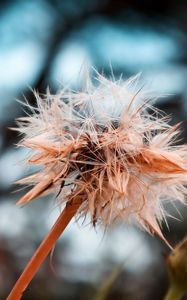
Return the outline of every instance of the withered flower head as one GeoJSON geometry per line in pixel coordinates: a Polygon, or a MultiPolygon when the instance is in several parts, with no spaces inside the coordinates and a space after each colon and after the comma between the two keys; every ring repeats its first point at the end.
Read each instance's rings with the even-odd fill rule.
{"type": "Polygon", "coordinates": [[[26,204],[36,198],[54,192],[61,203],[69,203],[76,200],[82,201],[78,213],[85,216],[89,212],[93,224],[100,222],[107,225],[116,220],[121,219],[126,222],[134,221],[150,233],[155,233],[162,237],[159,225],[167,214],[162,205],[164,200],[179,200],[183,202],[186,194],[187,172],[187,146],[176,145],[176,140],[179,134],[178,125],[172,126],[168,125],[169,118],[152,106],[150,100],[145,98],[143,91],[138,88],[138,78],[134,77],[126,81],[111,81],[98,74],[97,79],[97,85],[93,87],[88,78],[85,90],[78,93],[64,89],[54,96],[49,93],[42,97],[36,94],[37,107],[33,108],[28,105],[31,112],[29,116],[19,119],[19,130],[24,136],[19,146],[27,147],[32,150],[28,163],[32,165],[42,165],[41,169],[34,174],[19,181],[19,183],[33,186],[29,192],[20,199],[18,203],[26,204]]]}

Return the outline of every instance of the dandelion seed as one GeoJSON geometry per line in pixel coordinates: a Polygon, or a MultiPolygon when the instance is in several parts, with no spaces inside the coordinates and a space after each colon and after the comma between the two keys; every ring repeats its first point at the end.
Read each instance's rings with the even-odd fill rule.
{"type": "Polygon", "coordinates": [[[149,232],[152,231],[161,235],[158,225],[167,214],[163,209],[161,200],[168,199],[177,199],[183,202],[186,191],[183,185],[186,181],[187,146],[173,146],[173,141],[178,135],[179,131],[177,126],[170,126],[166,117],[163,117],[159,111],[152,107],[150,102],[143,99],[143,90],[137,90],[137,77],[119,83],[110,81],[98,74],[98,86],[94,87],[89,84],[89,88],[84,92],[79,93],[64,91],[55,96],[48,93],[44,99],[37,95],[37,106],[35,110],[31,109],[33,114],[19,121],[19,131],[25,135],[19,145],[34,150],[28,163],[41,165],[43,167],[38,173],[17,182],[23,184],[29,184],[35,186],[19,200],[18,204],[25,204],[47,193],[57,194],[59,202],[64,203],[70,202],[81,195],[82,203],[78,213],[86,214],[90,213],[92,221],[106,225],[119,218],[126,222],[134,219],[138,224],[149,232]]]}
{"type": "Polygon", "coordinates": [[[17,182],[21,184],[32,185],[31,190],[19,200],[17,204],[26,204],[37,198],[51,193],[55,194],[59,203],[71,206],[76,203],[73,213],[77,216],[84,216],[89,213],[93,225],[100,224],[106,226],[117,220],[121,220],[126,223],[134,222],[150,233],[159,235],[165,241],[160,229],[161,221],[166,219],[167,213],[164,209],[162,203],[166,200],[178,200],[184,202],[186,191],[185,185],[187,181],[187,145],[175,145],[179,132],[178,126],[172,126],[168,124],[169,118],[152,106],[151,99],[144,98],[143,90],[138,88],[138,80],[137,76],[126,81],[111,81],[98,74],[97,78],[98,86],[92,86],[88,77],[89,83],[84,91],[78,93],[64,90],[56,95],[52,95],[48,92],[44,98],[36,94],[37,108],[31,108],[32,114],[18,120],[19,130],[24,136],[19,145],[32,149],[32,154],[28,161],[29,164],[41,165],[41,170],[34,174],[17,182]]]}

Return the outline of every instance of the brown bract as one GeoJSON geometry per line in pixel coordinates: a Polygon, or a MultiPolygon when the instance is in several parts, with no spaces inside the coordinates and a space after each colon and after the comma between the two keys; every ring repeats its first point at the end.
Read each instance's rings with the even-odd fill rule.
{"type": "Polygon", "coordinates": [[[116,220],[120,219],[127,223],[134,221],[150,233],[155,233],[162,237],[159,225],[167,214],[162,205],[163,201],[170,200],[178,200],[184,202],[186,193],[187,173],[187,146],[175,145],[179,133],[178,126],[169,126],[167,117],[161,112],[152,107],[150,99],[147,99],[143,90],[138,88],[138,78],[134,77],[126,81],[111,81],[98,74],[97,78],[98,86],[93,86],[88,79],[87,86],[84,91],[76,92],[65,90],[61,91],[56,95],[52,95],[48,92],[43,98],[36,93],[37,107],[33,108],[26,104],[31,111],[29,115],[18,120],[19,126],[19,131],[23,134],[23,138],[19,145],[31,149],[31,155],[27,162],[32,165],[41,165],[41,169],[32,175],[19,181],[18,183],[32,186],[31,190],[17,202],[25,204],[37,198],[51,193],[55,194],[60,203],[67,203],[77,198],[82,202],[78,214],[84,216],[89,212],[93,226],[100,222],[107,225],[116,220]]]}

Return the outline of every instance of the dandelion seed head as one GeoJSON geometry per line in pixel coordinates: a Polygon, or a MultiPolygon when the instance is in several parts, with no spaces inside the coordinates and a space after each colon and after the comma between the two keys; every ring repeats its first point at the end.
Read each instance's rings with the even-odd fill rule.
{"type": "Polygon", "coordinates": [[[167,200],[171,201],[176,200],[185,201],[187,177],[187,146],[176,144],[179,133],[178,125],[174,126],[169,125],[169,118],[152,106],[152,99],[148,98],[139,84],[139,77],[136,76],[125,81],[121,79],[117,81],[106,79],[103,75],[97,74],[97,85],[92,85],[89,77],[83,91],[77,92],[65,89],[53,96],[48,90],[45,96],[36,95],[37,107],[32,107],[26,103],[30,111],[29,115],[18,120],[19,130],[24,136],[18,145],[32,149],[31,154],[27,162],[32,165],[40,165],[42,169],[17,183],[30,185],[31,189],[17,202],[25,204],[37,198],[53,192],[60,203],[68,203],[80,198],[81,204],[78,214],[84,216],[89,213],[94,227],[98,222],[107,225],[120,219],[127,223],[134,221],[142,228],[151,233],[156,234],[163,238],[160,228],[161,221],[166,219],[167,213],[163,207],[163,202],[167,200]]]}

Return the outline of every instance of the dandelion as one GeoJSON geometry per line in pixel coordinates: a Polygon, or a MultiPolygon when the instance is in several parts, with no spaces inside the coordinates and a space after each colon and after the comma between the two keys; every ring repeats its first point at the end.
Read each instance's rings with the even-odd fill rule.
{"type": "Polygon", "coordinates": [[[45,96],[36,95],[37,107],[32,107],[26,103],[31,112],[28,116],[18,119],[19,131],[24,135],[19,145],[31,149],[31,155],[28,160],[28,164],[41,166],[40,170],[34,174],[17,182],[32,187],[18,202],[18,204],[26,204],[37,198],[51,193],[55,194],[58,203],[66,207],[46,238],[38,249],[7,299],[20,299],[22,293],[70,220],[74,215],[78,217],[89,214],[93,226],[100,224],[106,226],[116,221],[121,220],[126,223],[134,222],[142,228],[152,234],[156,234],[166,241],[163,236],[160,229],[161,221],[166,219],[167,213],[163,207],[163,202],[167,200],[177,200],[184,202],[186,193],[187,173],[187,145],[177,145],[179,130],[179,125],[173,126],[169,125],[169,118],[162,112],[153,107],[151,99],[150,100],[139,86],[138,75],[126,81],[108,81],[104,76],[97,74],[97,85],[93,86],[88,77],[85,91],[76,92],[65,89],[56,95],[51,95],[49,90],[45,96]]]}

